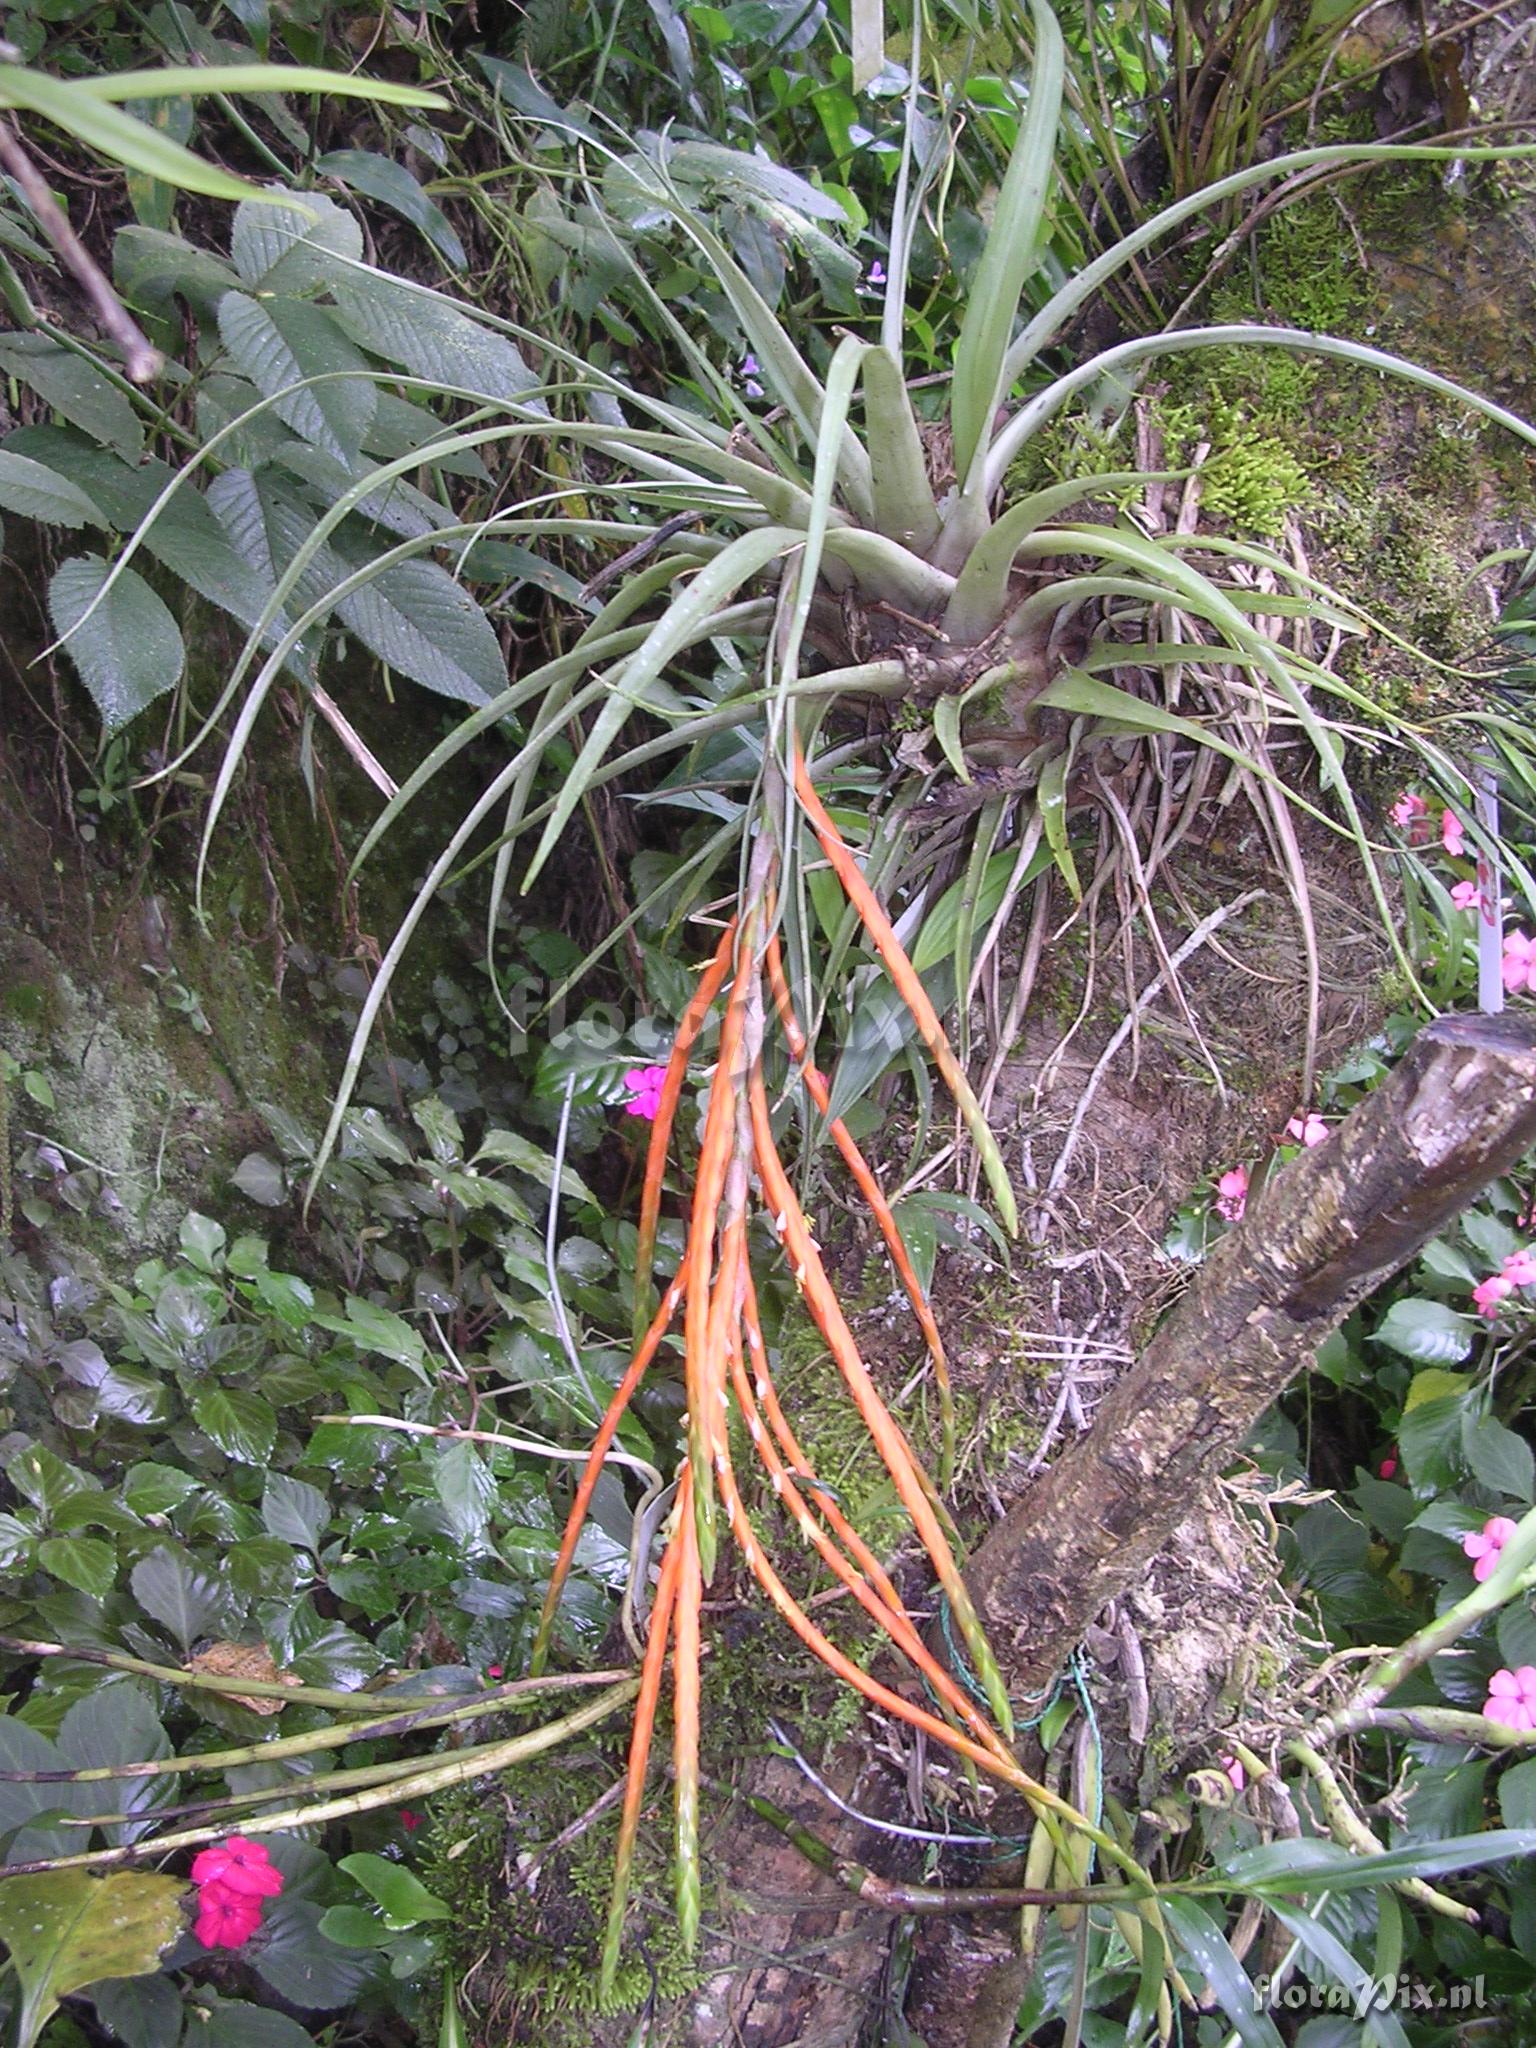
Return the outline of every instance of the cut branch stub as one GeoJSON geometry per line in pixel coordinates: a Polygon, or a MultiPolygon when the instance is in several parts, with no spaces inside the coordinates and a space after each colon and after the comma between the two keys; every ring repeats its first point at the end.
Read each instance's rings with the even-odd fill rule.
{"type": "Polygon", "coordinates": [[[1101,1404],[1090,1433],[1066,1452],[987,1537],[964,1573],[984,1627],[1001,1652],[1016,1691],[1047,1687],[1104,1604],[1142,1579],[1154,1556],[1272,1403],[1346,1314],[1536,1143],[1536,1024],[1522,1017],[1461,1016],[1426,1026],[1397,1067],[1322,1145],[1300,1155],[1250,1206],[1244,1222],[1222,1241],[1136,1363],[1101,1404]]]}

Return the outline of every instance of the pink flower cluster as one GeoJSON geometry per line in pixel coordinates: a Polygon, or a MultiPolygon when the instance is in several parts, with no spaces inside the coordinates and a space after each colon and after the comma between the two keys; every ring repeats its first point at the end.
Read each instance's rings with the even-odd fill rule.
{"type": "Polygon", "coordinates": [[[1500,1272],[1489,1276],[1474,1287],[1473,1300],[1478,1313],[1491,1320],[1498,1315],[1500,1304],[1519,1288],[1536,1286],[1536,1247],[1527,1247],[1508,1256],[1500,1272]]]}
{"type": "MultiPolygon", "coordinates": [[[[1411,845],[1422,846],[1428,844],[1433,834],[1428,803],[1418,793],[1403,791],[1389,813],[1392,822],[1409,835],[1411,845]]],[[[1463,857],[1466,852],[1464,824],[1455,812],[1442,808],[1439,823],[1439,837],[1445,852],[1453,857],[1463,857]]]]}
{"type": "Polygon", "coordinates": [[[1247,1167],[1240,1164],[1222,1175],[1216,1182],[1215,1212],[1229,1222],[1238,1222],[1244,1214],[1249,1186],[1247,1167]]]}
{"type": "Polygon", "coordinates": [[[623,1086],[631,1092],[625,1108],[627,1114],[653,1121],[658,1113],[667,1067],[660,1065],[627,1070],[623,1076],[623,1086]]]}
{"type": "Polygon", "coordinates": [[[198,1915],[194,1930],[195,1938],[206,1948],[240,1948],[256,1932],[261,1923],[262,1899],[277,1897],[284,1887],[283,1873],[272,1865],[266,1846],[237,1835],[201,1851],[192,1864],[191,1877],[199,1892],[198,1915]]]}
{"type": "Polygon", "coordinates": [[[1493,1673],[1489,1681],[1489,1692],[1482,1709],[1483,1717],[1514,1729],[1536,1731],[1536,1667],[1528,1665],[1512,1671],[1504,1667],[1493,1673]]]}
{"type": "Polygon", "coordinates": [[[1528,993],[1536,995],[1536,940],[1518,929],[1504,935],[1501,969],[1503,985],[1507,993],[1528,993]]]}
{"type": "Polygon", "coordinates": [[[1307,1110],[1294,1116],[1286,1123],[1284,1137],[1309,1149],[1325,1142],[1329,1135],[1329,1126],[1319,1114],[1307,1110]]]}
{"type": "Polygon", "coordinates": [[[1516,1532],[1517,1524],[1508,1516],[1495,1516],[1486,1521],[1481,1531],[1468,1533],[1462,1540],[1463,1553],[1474,1560],[1473,1576],[1480,1584],[1491,1576],[1499,1562],[1504,1546],[1516,1532]]]}

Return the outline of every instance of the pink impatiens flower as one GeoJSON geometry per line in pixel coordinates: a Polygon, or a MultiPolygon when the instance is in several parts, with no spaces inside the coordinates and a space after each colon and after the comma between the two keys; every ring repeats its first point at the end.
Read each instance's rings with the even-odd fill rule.
{"type": "Polygon", "coordinates": [[[1249,1184],[1247,1167],[1240,1164],[1222,1175],[1217,1181],[1215,1208],[1218,1215],[1231,1222],[1238,1222],[1244,1214],[1249,1184]]]}
{"type": "Polygon", "coordinates": [[[1536,941],[1519,929],[1504,935],[1501,969],[1504,989],[1511,994],[1524,992],[1536,994],[1536,941]]]}
{"type": "Polygon", "coordinates": [[[1441,837],[1444,850],[1453,857],[1462,857],[1465,852],[1465,828],[1463,823],[1453,811],[1444,808],[1441,815],[1441,837]]]}
{"type": "Polygon", "coordinates": [[[1498,1564],[1504,1546],[1516,1532],[1517,1524],[1508,1516],[1495,1516],[1486,1521],[1481,1531],[1468,1533],[1462,1540],[1463,1553],[1474,1560],[1473,1574],[1476,1581],[1481,1583],[1491,1576],[1498,1564]]]}
{"type": "Polygon", "coordinates": [[[662,1090],[668,1068],[659,1065],[627,1070],[623,1076],[623,1085],[631,1094],[625,1105],[626,1113],[653,1121],[659,1110],[662,1090]]]}
{"type": "Polygon", "coordinates": [[[1528,1247],[1507,1256],[1500,1272],[1487,1277],[1473,1288],[1473,1301],[1478,1313],[1490,1320],[1497,1315],[1499,1307],[1516,1289],[1536,1285],[1536,1247],[1528,1247]]]}
{"type": "Polygon", "coordinates": [[[1391,821],[1401,829],[1409,831],[1417,821],[1427,817],[1428,807],[1424,798],[1414,793],[1403,791],[1389,813],[1391,821]]]}
{"type": "Polygon", "coordinates": [[[265,1845],[240,1836],[233,1836],[200,1852],[191,1865],[191,1877],[199,1892],[198,1917],[193,1933],[204,1948],[242,1946],[260,1927],[263,1899],[279,1896],[284,1886],[283,1873],[272,1865],[265,1845]]]}
{"type": "Polygon", "coordinates": [[[1284,1136],[1308,1148],[1314,1147],[1324,1142],[1329,1136],[1329,1127],[1319,1114],[1308,1111],[1292,1117],[1286,1125],[1284,1136]]]}
{"type": "Polygon", "coordinates": [[[1479,889],[1475,881],[1465,880],[1454,885],[1450,893],[1452,903],[1457,909],[1466,910],[1476,909],[1479,902],[1479,889]]]}
{"type": "Polygon", "coordinates": [[[1511,1728],[1528,1731],[1536,1729],[1536,1667],[1526,1665],[1512,1671],[1506,1668],[1494,1672],[1489,1681],[1489,1693],[1482,1709],[1484,1717],[1511,1728]]]}
{"type": "Polygon", "coordinates": [[[1395,1455],[1389,1454],[1381,1460],[1378,1470],[1379,1478],[1385,1481],[1390,1480],[1396,1475],[1398,1468],[1398,1460],[1395,1455]]]}

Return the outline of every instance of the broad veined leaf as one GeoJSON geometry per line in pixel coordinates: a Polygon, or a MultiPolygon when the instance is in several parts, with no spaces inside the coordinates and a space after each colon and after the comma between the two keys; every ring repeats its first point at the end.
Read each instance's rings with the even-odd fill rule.
{"type": "Polygon", "coordinates": [[[538,385],[539,379],[508,340],[480,326],[463,313],[424,292],[376,274],[349,273],[334,282],[337,321],[354,343],[418,376],[500,399],[517,400],[538,385]]]}
{"type": "MultiPolygon", "coordinates": [[[[233,546],[243,554],[270,593],[315,525],[315,514],[294,485],[265,467],[257,473],[239,468],[225,472],[208,488],[207,501],[233,546]]],[[[319,547],[301,572],[280,620],[284,625],[301,610],[326,600],[347,571],[330,546],[319,547]]],[[[300,645],[309,650],[313,641],[307,640],[300,645]]]]}
{"type": "Polygon", "coordinates": [[[348,341],[324,309],[294,297],[264,296],[259,300],[231,291],[219,302],[219,333],[236,364],[264,396],[275,398],[277,416],[301,435],[345,463],[358,452],[374,411],[375,392],[365,359],[348,341]],[[311,376],[325,380],[296,389],[288,388],[311,376]]]}
{"type": "Polygon", "coordinates": [[[317,158],[314,169],[391,208],[415,226],[453,268],[462,268],[466,262],[464,246],[441,210],[404,166],[376,152],[341,148],[317,158]]]}
{"type": "Polygon", "coordinates": [[[21,1989],[16,2048],[31,2048],[62,1998],[104,1978],[141,1976],[158,1971],[161,1954],[182,1932],[181,1905],[187,1890],[181,1880],[134,1871],[99,1877],[78,1869],[37,1873],[0,1881],[0,1934],[21,1989]]]}
{"type": "Polygon", "coordinates": [[[194,1419],[207,1436],[233,1461],[258,1467],[267,1464],[276,1440],[276,1414],[271,1404],[259,1394],[245,1390],[213,1387],[199,1394],[192,1403],[194,1419]]]}
{"type": "Polygon", "coordinates": [[[93,1598],[102,1599],[111,1591],[118,1570],[115,1545],[98,1537],[72,1535],[46,1539],[38,1545],[38,1565],[58,1579],[93,1598]]]}
{"type": "Polygon", "coordinates": [[[291,1545],[318,1554],[321,1536],[329,1520],[329,1505],[323,1492],[314,1486],[286,1475],[273,1473],[268,1475],[261,1505],[262,1521],[269,1535],[291,1545]]]}
{"type": "Polygon", "coordinates": [[[120,573],[104,598],[98,603],[109,573],[107,563],[93,554],[63,562],[49,585],[49,609],[55,628],[95,702],[107,732],[117,731],[147,706],[179,683],[186,664],[180,630],[164,603],[131,568],[120,573]]]}
{"type": "MultiPolygon", "coordinates": [[[[494,1127],[485,1133],[483,1141],[474,1156],[475,1163],[489,1160],[510,1165],[549,1187],[553,1184],[555,1163],[552,1157],[521,1134],[494,1127]]],[[[560,1184],[562,1194],[579,1201],[595,1204],[596,1198],[577,1172],[567,1166],[562,1170],[560,1184]]]]}
{"type": "Polygon", "coordinates": [[[337,259],[361,261],[363,250],[362,230],[355,217],[321,194],[309,193],[301,201],[272,187],[270,204],[243,203],[237,210],[231,233],[231,255],[237,272],[248,287],[266,292],[307,290],[346,274],[337,259]]]}
{"type": "MultiPolygon", "coordinates": [[[[393,563],[338,602],[337,614],[364,645],[399,672],[440,695],[477,706],[488,701],[507,687],[507,672],[499,640],[483,610],[460,584],[436,563],[418,559],[393,563]]],[[[360,567],[371,557],[364,544],[349,534],[337,533],[337,551],[360,567]]]]}
{"type": "Polygon", "coordinates": [[[314,1901],[285,1895],[272,1903],[263,1918],[261,1944],[253,1946],[251,1960],[259,1975],[282,1998],[301,2009],[322,2010],[348,2004],[376,1967],[369,1953],[343,1947],[327,1939],[319,1930],[323,1909],[314,1901]]]}
{"type": "MultiPolygon", "coordinates": [[[[98,2020],[126,2048],[174,2048],[181,2039],[185,2008],[176,1982],[166,1974],[109,1979],[84,1988],[95,2007],[98,2020]]],[[[199,1987],[199,2004],[205,1996],[204,1987],[199,1987]]]]}
{"type": "MultiPolygon", "coordinates": [[[[273,587],[250,554],[235,545],[203,493],[185,484],[165,502],[151,524],[143,529],[142,547],[192,589],[228,613],[247,629],[255,627],[273,587]]],[[[138,529],[175,473],[166,464],[152,460],[131,469],[104,450],[85,450],[71,460],[73,470],[120,530],[138,529]]],[[[291,654],[286,665],[306,680],[313,672],[302,647],[291,654]]],[[[274,643],[282,629],[275,623],[264,637],[268,644],[274,643]]]]}
{"type": "MultiPolygon", "coordinates": [[[[454,514],[401,477],[394,477],[358,499],[356,513],[402,538],[419,538],[454,523],[454,514]]],[[[282,467],[302,480],[326,508],[370,474],[370,466],[361,461],[344,463],[322,448],[291,441],[276,456],[282,467]]]]}
{"type": "Polygon", "coordinates": [[[173,1635],[184,1651],[227,1615],[231,1595],[222,1583],[196,1565],[184,1552],[163,1545],[139,1560],[130,1575],[130,1586],[141,1609],[173,1635]]]}
{"type": "Polygon", "coordinates": [[[1419,1364],[1446,1365],[1468,1358],[1473,1347],[1476,1329],[1472,1319],[1435,1300],[1419,1297],[1409,1297],[1395,1302],[1371,1335],[1372,1340],[1419,1364]]]}
{"type": "Polygon", "coordinates": [[[29,386],[60,416],[134,463],[143,452],[144,431],[130,402],[90,362],[47,337],[36,334],[0,334],[0,370],[29,386]]]}
{"type": "Polygon", "coordinates": [[[182,2048],[313,2048],[314,2034],[286,2015],[270,2008],[219,1997],[205,1985],[199,1984],[195,1999],[188,2004],[182,2048]]]}
{"type": "Polygon", "coordinates": [[[239,283],[238,275],[226,262],[175,234],[138,224],[120,228],[113,241],[113,278],[121,295],[129,305],[151,313],[168,314],[178,296],[184,298],[203,319],[214,316],[219,298],[239,283]]]}
{"type": "Polygon", "coordinates": [[[22,455],[0,450],[0,507],[40,522],[76,528],[90,523],[105,528],[109,523],[85,491],[67,476],[22,455]]]}

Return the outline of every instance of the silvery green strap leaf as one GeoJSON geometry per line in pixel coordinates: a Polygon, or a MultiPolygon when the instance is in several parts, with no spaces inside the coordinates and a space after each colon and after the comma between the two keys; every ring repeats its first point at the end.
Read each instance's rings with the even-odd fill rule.
{"type": "Polygon", "coordinates": [[[97,705],[107,732],[117,731],[154,700],[180,683],[186,656],[178,625],[160,598],[132,570],[121,574],[104,600],[97,604],[108,575],[108,564],[92,553],[66,561],[57,570],[49,586],[49,610],[54,627],[97,705]]]}
{"type": "Polygon", "coordinates": [[[1282,2039],[1274,2023],[1262,2006],[1254,1986],[1217,1924],[1203,1908],[1185,1897],[1165,1897],[1161,1905],[1180,1952],[1188,1957],[1205,1979],[1212,1995],[1246,2048],[1283,2048],[1282,2039]]]}
{"type": "Polygon", "coordinates": [[[1350,1994],[1354,2019],[1366,2022],[1362,2041],[1379,2044],[1379,2048],[1409,2048],[1409,2036],[1384,1996],[1381,1978],[1361,1965],[1338,1937],[1315,1916],[1279,1897],[1271,1897],[1266,1903],[1274,1918],[1288,1929],[1309,1958],[1350,1994]]]}
{"type": "Polygon", "coordinates": [[[992,416],[1004,392],[1003,368],[1023,287],[1038,263],[1046,205],[1055,172],[1055,152],[1065,73],[1065,51],[1060,30],[1046,0],[1030,0],[1035,34],[1035,57],[1027,106],[970,293],[954,360],[951,413],[957,475],[965,482],[988,437],[992,416]]]}
{"type": "Polygon", "coordinates": [[[1247,168],[1212,184],[1161,211],[1072,277],[1027,324],[1009,350],[1003,368],[1003,389],[1010,389],[1037,355],[1105,282],[1150,244],[1186,220],[1256,186],[1310,168],[1421,161],[1495,161],[1536,155],[1536,144],[1478,148],[1388,144],[1329,145],[1295,152],[1247,168]]]}
{"type": "Polygon", "coordinates": [[[996,627],[1004,613],[1014,559],[1024,540],[1034,531],[1078,503],[1095,496],[1152,481],[1162,481],[1188,472],[1111,472],[1049,486],[1013,504],[974,547],[960,572],[942,624],[951,639],[968,646],[982,639],[996,627]]]}
{"type": "Polygon", "coordinates": [[[741,535],[696,574],[686,590],[675,599],[638,650],[607,683],[607,698],[565,783],[536,850],[523,885],[530,886],[550,854],[610,744],[644,699],[644,693],[680,648],[688,643],[701,623],[776,558],[801,544],[803,536],[790,528],[772,527],[741,535]]]}
{"type": "Polygon", "coordinates": [[[851,0],[852,58],[852,85],[855,92],[863,92],[884,69],[884,0],[851,0]]]}
{"type": "Polygon", "coordinates": [[[1252,324],[1213,326],[1135,339],[1104,351],[1062,376],[1019,410],[995,439],[985,470],[985,490],[989,493],[1001,488],[1008,469],[1033,434],[1059,411],[1073,394],[1119,366],[1142,363],[1161,355],[1205,347],[1258,346],[1329,356],[1383,372],[1468,406],[1531,445],[1536,445],[1536,429],[1518,415],[1454,381],[1390,353],[1321,333],[1252,324]]]}
{"type": "Polygon", "coordinates": [[[781,686],[797,678],[801,647],[820,574],[848,410],[859,367],[868,345],[853,335],[842,336],[828,370],[823,407],[817,435],[809,514],[802,552],[795,567],[795,592],[788,630],[778,654],[776,681],[781,686]]]}
{"type": "Polygon", "coordinates": [[[874,522],[878,531],[923,556],[937,537],[939,523],[925,453],[898,359],[884,344],[867,350],[862,365],[865,400],[865,440],[869,451],[874,522]]]}
{"type": "Polygon", "coordinates": [[[80,96],[76,80],[68,83],[12,65],[0,65],[0,106],[19,108],[43,116],[93,153],[176,188],[222,199],[243,199],[258,196],[258,188],[202,160],[163,133],[99,97],[80,96]]]}
{"type": "Polygon", "coordinates": [[[303,92],[368,99],[378,103],[443,110],[451,103],[435,92],[351,73],[318,68],[255,63],[249,64],[167,66],[154,69],[92,75],[69,81],[69,90],[78,97],[107,102],[222,94],[303,92]]]}

